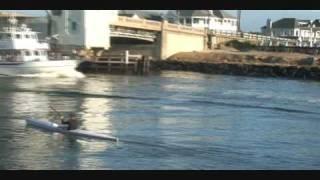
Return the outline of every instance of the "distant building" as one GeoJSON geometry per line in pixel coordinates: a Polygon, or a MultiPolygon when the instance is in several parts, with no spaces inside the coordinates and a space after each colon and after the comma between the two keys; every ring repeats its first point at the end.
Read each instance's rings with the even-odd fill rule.
{"type": "Polygon", "coordinates": [[[8,25],[8,21],[9,17],[13,16],[18,20],[18,24],[22,24],[27,22],[26,21],[36,18],[33,16],[31,16],[19,13],[12,13],[4,12],[0,12],[0,28],[4,27],[8,25]]]}
{"type": "Polygon", "coordinates": [[[57,37],[57,44],[61,45],[65,45],[67,47],[92,48],[103,48],[108,49],[110,46],[110,40],[109,36],[110,32],[109,25],[112,22],[117,20],[118,14],[118,10],[51,10],[52,14],[52,26],[51,31],[52,35],[57,37]]]}
{"type": "Polygon", "coordinates": [[[121,16],[132,17],[130,18],[144,19],[158,21],[163,21],[164,19],[163,15],[160,13],[147,11],[137,10],[119,10],[119,11],[118,15],[121,16]]]}
{"type": "Polygon", "coordinates": [[[269,19],[267,20],[267,24],[261,28],[261,32],[266,35],[277,37],[281,37],[295,39],[297,40],[297,46],[307,46],[309,47],[320,46],[320,20],[318,19],[313,21],[311,20],[301,20],[294,18],[283,18],[275,22],[273,22],[269,19]]]}
{"type": "Polygon", "coordinates": [[[48,37],[48,20],[46,16],[42,17],[38,17],[27,19],[25,22],[28,26],[29,27],[33,30],[39,33],[38,36],[39,39],[44,39],[48,37]]]}
{"type": "Polygon", "coordinates": [[[194,27],[207,28],[211,30],[219,31],[224,32],[237,32],[237,18],[221,10],[177,10],[177,15],[180,24],[187,25],[194,27]]]}

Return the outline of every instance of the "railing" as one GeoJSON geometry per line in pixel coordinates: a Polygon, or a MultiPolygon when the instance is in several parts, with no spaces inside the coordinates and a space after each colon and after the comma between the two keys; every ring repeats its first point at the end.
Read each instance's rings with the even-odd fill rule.
{"type": "Polygon", "coordinates": [[[154,21],[142,19],[138,19],[121,16],[118,16],[118,22],[115,22],[114,25],[119,25],[129,27],[140,28],[144,29],[148,29],[158,31],[162,30],[161,29],[161,22],[154,21]]]}
{"type": "Polygon", "coordinates": [[[273,40],[286,41],[295,42],[296,40],[285,38],[278,37],[274,37],[262,35],[248,33],[234,32],[219,31],[215,30],[210,30],[211,34],[218,35],[241,38],[253,40],[273,40]]]}
{"type": "Polygon", "coordinates": [[[196,33],[198,34],[205,33],[205,32],[204,28],[196,28],[189,26],[173,24],[169,23],[165,21],[164,22],[160,22],[151,20],[141,19],[136,19],[122,16],[118,16],[118,22],[113,23],[113,25],[118,26],[133,27],[131,28],[146,29],[156,31],[160,31],[162,30],[162,26],[163,24],[163,28],[166,29],[174,31],[180,31],[188,33],[196,33]]]}

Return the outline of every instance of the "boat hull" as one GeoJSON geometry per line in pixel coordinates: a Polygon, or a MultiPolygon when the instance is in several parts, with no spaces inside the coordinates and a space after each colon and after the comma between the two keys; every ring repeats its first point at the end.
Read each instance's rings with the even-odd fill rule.
{"type": "Polygon", "coordinates": [[[77,60],[53,60],[49,61],[42,61],[22,62],[0,62],[0,75],[9,76],[16,76],[28,74],[49,73],[57,73],[61,72],[62,73],[64,72],[75,71],[81,61],[77,60]]]}
{"type": "Polygon", "coordinates": [[[105,135],[78,129],[76,130],[67,130],[59,126],[58,124],[46,121],[40,120],[30,119],[26,119],[27,125],[31,125],[39,128],[54,132],[58,132],[64,134],[76,136],[81,137],[98,139],[103,140],[115,141],[116,143],[118,140],[119,139],[111,136],[109,136],[105,135]]]}

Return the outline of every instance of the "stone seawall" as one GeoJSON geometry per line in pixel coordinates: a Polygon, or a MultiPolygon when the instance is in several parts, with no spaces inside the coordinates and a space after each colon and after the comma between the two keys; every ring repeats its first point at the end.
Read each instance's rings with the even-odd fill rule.
{"type": "Polygon", "coordinates": [[[161,61],[151,61],[151,69],[154,71],[167,70],[171,70],[190,71],[203,73],[214,74],[239,75],[246,76],[269,77],[281,77],[299,79],[307,79],[320,80],[320,66],[303,66],[281,65],[269,65],[255,64],[233,63],[218,63],[196,62],[189,62],[178,60],[180,61],[166,60],[161,61]]]}

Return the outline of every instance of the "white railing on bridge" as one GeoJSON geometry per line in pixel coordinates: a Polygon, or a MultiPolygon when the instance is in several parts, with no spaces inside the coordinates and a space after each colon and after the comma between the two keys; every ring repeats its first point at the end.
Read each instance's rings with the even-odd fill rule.
{"type": "Polygon", "coordinates": [[[273,40],[284,41],[295,42],[295,40],[291,39],[278,37],[274,37],[262,35],[248,33],[224,31],[210,30],[211,34],[215,35],[219,35],[231,37],[242,38],[251,40],[255,39],[256,40],[273,40]]]}
{"type": "Polygon", "coordinates": [[[145,40],[149,41],[154,42],[156,38],[156,36],[152,35],[146,35],[136,34],[123,32],[119,32],[113,31],[115,32],[111,32],[111,36],[116,37],[124,37],[133,38],[145,40]]]}
{"type": "Polygon", "coordinates": [[[162,31],[163,29],[175,31],[179,31],[183,32],[190,33],[204,34],[205,32],[204,28],[197,28],[189,26],[173,24],[169,23],[166,21],[161,22],[157,21],[143,19],[139,19],[122,16],[118,16],[118,21],[113,23],[112,25],[117,26],[121,26],[131,28],[139,29],[143,29],[155,31],[162,31]]]}

